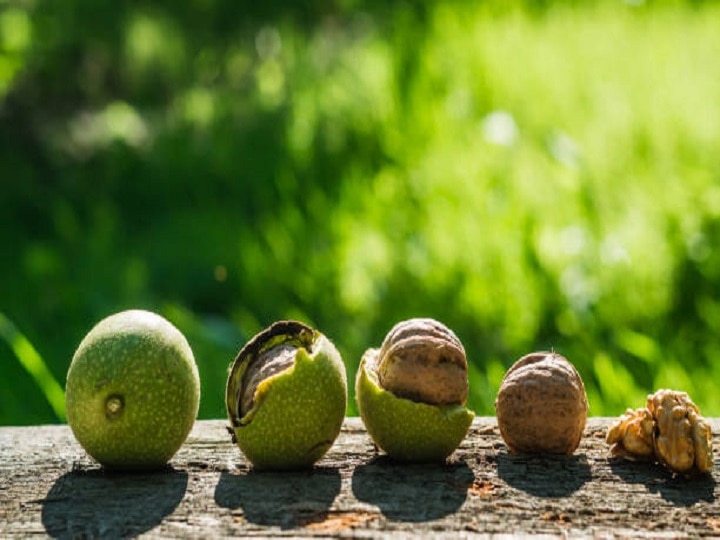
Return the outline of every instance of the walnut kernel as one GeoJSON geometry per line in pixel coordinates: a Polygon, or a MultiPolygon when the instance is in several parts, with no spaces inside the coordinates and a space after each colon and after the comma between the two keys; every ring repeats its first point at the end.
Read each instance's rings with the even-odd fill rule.
{"type": "Polygon", "coordinates": [[[640,408],[635,410],[627,409],[626,413],[610,426],[606,439],[613,445],[611,450],[614,455],[624,457],[630,460],[642,460],[654,457],[653,435],[654,425],[654,420],[648,408],[640,408]]]}
{"type": "Polygon", "coordinates": [[[700,414],[699,410],[686,393],[662,389],[648,396],[646,407],[628,412],[616,420],[608,429],[606,441],[612,445],[611,450],[613,454],[629,459],[656,460],[675,472],[682,473],[690,473],[694,471],[705,473],[711,472],[713,467],[712,436],[709,423],[700,414]]]}

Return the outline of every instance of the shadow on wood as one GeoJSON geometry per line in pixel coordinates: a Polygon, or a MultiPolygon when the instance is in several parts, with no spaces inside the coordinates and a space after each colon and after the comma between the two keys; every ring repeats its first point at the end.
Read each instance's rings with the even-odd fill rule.
{"type": "Polygon", "coordinates": [[[339,469],[318,467],[306,471],[288,471],[276,472],[251,470],[247,472],[223,472],[215,489],[214,499],[219,506],[231,509],[241,509],[246,520],[264,526],[277,526],[287,529],[325,520],[330,507],[341,490],[341,481],[339,469]]]}
{"type": "Polygon", "coordinates": [[[497,455],[497,464],[498,476],[511,486],[534,496],[547,498],[554,497],[566,497],[571,495],[592,479],[590,466],[585,456],[581,455],[565,456],[543,455],[515,455],[504,452],[497,455]]]}
{"type": "Polygon", "coordinates": [[[642,484],[646,486],[649,492],[658,494],[666,501],[676,506],[689,507],[701,501],[712,503],[716,500],[715,493],[716,483],[711,476],[703,475],[692,478],[686,478],[673,474],[659,464],[648,462],[635,462],[613,457],[610,461],[610,467],[613,473],[619,477],[623,482],[635,484],[642,484]]]}
{"type": "MultiPolygon", "coordinates": [[[[302,472],[276,473],[252,471],[225,434],[226,420],[197,421],[190,438],[173,460],[173,468],[155,474],[113,475],[103,472],[78,445],[68,426],[0,427],[0,539],[48,536],[78,538],[101,537],[206,538],[299,536],[414,537],[518,536],[577,537],[720,537],[720,468],[716,462],[712,476],[690,479],[675,477],[659,466],[611,459],[604,435],[613,419],[591,418],[576,457],[514,456],[508,453],[497,430],[495,418],[476,418],[469,435],[447,465],[402,465],[373,454],[371,442],[359,418],[347,418],[337,442],[317,468],[302,472]]],[[[720,419],[712,419],[715,448],[720,447],[720,419]]]]}
{"type": "Polygon", "coordinates": [[[171,515],[185,495],[189,474],[168,468],[158,472],[137,474],[112,474],[101,469],[68,472],[54,482],[42,504],[42,522],[48,536],[64,538],[121,537],[134,536],[153,529],[167,516],[171,515]]]}
{"type": "Polygon", "coordinates": [[[395,462],[386,456],[379,456],[366,463],[355,468],[352,480],[352,491],[358,500],[377,506],[387,518],[400,521],[418,522],[434,520],[444,517],[458,510],[466,500],[468,491],[474,480],[473,472],[465,462],[433,465],[415,465],[395,462]]]}

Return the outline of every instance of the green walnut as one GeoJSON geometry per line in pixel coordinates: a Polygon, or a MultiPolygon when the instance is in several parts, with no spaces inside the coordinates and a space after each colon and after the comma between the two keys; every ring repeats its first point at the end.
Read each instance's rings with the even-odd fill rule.
{"type": "Polygon", "coordinates": [[[338,350],[323,334],[300,322],[294,321],[281,321],[275,323],[252,338],[239,352],[231,368],[226,389],[226,403],[232,437],[249,461],[258,469],[294,469],[312,466],[329,450],[340,432],[347,404],[347,383],[345,367],[338,350]]]}
{"type": "Polygon", "coordinates": [[[362,357],[356,380],[356,399],[361,416],[369,434],[377,446],[394,459],[411,462],[443,461],[457,448],[466,435],[475,414],[465,407],[468,394],[468,372],[465,351],[459,339],[450,329],[438,321],[427,318],[415,318],[398,323],[387,335],[380,349],[369,349],[362,357]]]}
{"type": "Polygon", "coordinates": [[[118,469],[149,469],[162,467],[172,458],[189,434],[198,412],[200,393],[199,375],[191,349],[182,332],[158,314],[141,310],[129,310],[112,315],[102,320],[84,337],[74,355],[67,375],[66,388],[66,405],[68,422],[78,442],[94,459],[107,468],[118,469]]]}

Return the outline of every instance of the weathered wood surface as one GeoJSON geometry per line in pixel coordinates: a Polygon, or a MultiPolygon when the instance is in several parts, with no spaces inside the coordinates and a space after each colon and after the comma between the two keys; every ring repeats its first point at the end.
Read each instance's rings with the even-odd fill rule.
{"type": "MultiPolygon", "coordinates": [[[[720,536],[719,466],[712,476],[690,480],[674,477],[658,466],[609,459],[603,437],[608,419],[591,418],[580,448],[574,457],[520,457],[509,455],[499,436],[494,418],[477,418],[466,440],[446,465],[399,465],[377,455],[359,419],[349,418],[332,450],[312,471],[271,473],[254,472],[231,442],[223,421],[200,421],[168,470],[152,474],[106,474],[85,455],[66,426],[0,428],[0,537],[121,537],[142,535],[152,537],[305,536],[406,536],[461,537],[528,534],[584,536],[720,536]]],[[[717,449],[719,421],[713,420],[713,432],[717,449]]]]}

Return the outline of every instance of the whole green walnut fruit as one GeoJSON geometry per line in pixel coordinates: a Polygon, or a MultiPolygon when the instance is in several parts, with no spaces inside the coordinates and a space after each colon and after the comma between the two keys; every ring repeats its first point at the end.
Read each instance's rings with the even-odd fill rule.
{"type": "Polygon", "coordinates": [[[85,336],[75,353],[68,371],[66,386],[66,405],[68,422],[78,442],[94,459],[107,468],[120,469],[149,469],[162,467],[172,458],[189,434],[198,412],[200,393],[199,375],[191,349],[182,332],[158,314],[141,310],[129,310],[112,315],[102,320],[85,336]]]}
{"type": "Polygon", "coordinates": [[[226,403],[233,440],[257,469],[294,469],[312,466],[329,450],[340,432],[347,404],[347,384],[345,366],[337,349],[323,334],[300,322],[280,320],[255,336],[241,349],[231,368],[226,389],[226,403]]]}
{"type": "Polygon", "coordinates": [[[458,338],[448,327],[433,319],[416,318],[397,323],[387,335],[380,349],[370,349],[363,355],[356,379],[356,399],[361,416],[369,434],[377,446],[391,457],[401,461],[417,462],[440,461],[448,457],[464,439],[474,416],[473,412],[465,407],[468,391],[467,362],[464,349],[458,338]]]}

